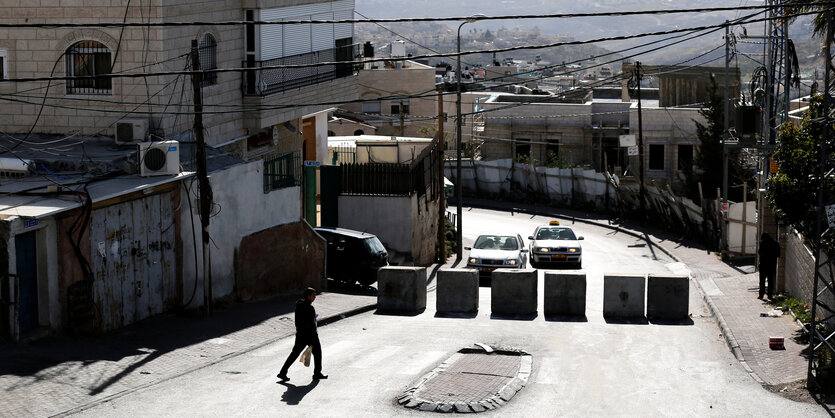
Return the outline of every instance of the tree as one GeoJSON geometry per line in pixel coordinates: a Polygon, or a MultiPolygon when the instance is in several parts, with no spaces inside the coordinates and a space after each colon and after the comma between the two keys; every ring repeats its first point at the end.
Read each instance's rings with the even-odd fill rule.
{"type": "Polygon", "coordinates": [[[805,12],[817,12],[813,19],[813,36],[823,37],[826,35],[827,9],[830,5],[829,0],[788,0],[784,3],[786,14],[791,14],[805,12]]]}
{"type": "MultiPolygon", "coordinates": [[[[699,198],[698,186],[700,182],[706,198],[714,197],[712,192],[722,187],[724,164],[723,146],[722,142],[724,126],[724,116],[723,97],[718,94],[718,88],[715,78],[711,75],[711,82],[708,93],[708,98],[699,112],[706,120],[706,125],[696,121],[697,135],[700,142],[694,161],[695,168],[683,167],[688,196],[696,202],[699,198]]],[[[742,162],[740,149],[730,149],[728,157],[728,200],[738,202],[743,200],[741,185],[745,182],[749,182],[749,190],[753,190],[753,184],[752,177],[742,162]]]]}
{"type": "MultiPolygon", "coordinates": [[[[793,226],[805,236],[811,238],[816,235],[818,196],[820,181],[820,150],[822,141],[824,109],[821,95],[816,95],[811,99],[809,108],[798,127],[788,121],[780,127],[778,135],[779,141],[773,157],[779,167],[779,172],[769,179],[767,196],[778,219],[793,226]]],[[[831,174],[826,177],[824,202],[828,203],[835,195],[835,181],[831,174]]],[[[822,243],[824,248],[832,249],[832,234],[827,234],[822,243]]],[[[835,139],[835,131],[830,127],[829,137],[830,147],[835,139]]]]}

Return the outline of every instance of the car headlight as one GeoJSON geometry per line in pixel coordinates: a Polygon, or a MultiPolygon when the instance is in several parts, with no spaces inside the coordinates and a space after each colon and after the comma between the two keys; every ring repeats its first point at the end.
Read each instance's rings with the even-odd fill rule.
{"type": "Polygon", "coordinates": [[[568,252],[574,253],[575,252],[579,252],[579,249],[577,248],[570,248],[569,247],[568,252]]]}
{"type": "Polygon", "coordinates": [[[477,262],[477,258],[472,257],[468,259],[468,263],[472,264],[476,264],[477,262]]]}
{"type": "Polygon", "coordinates": [[[515,265],[517,264],[517,260],[516,259],[512,259],[510,260],[506,260],[506,264],[511,265],[515,265]]]}
{"type": "Polygon", "coordinates": [[[537,252],[545,253],[550,251],[550,249],[546,247],[541,247],[536,249],[537,252]]]}

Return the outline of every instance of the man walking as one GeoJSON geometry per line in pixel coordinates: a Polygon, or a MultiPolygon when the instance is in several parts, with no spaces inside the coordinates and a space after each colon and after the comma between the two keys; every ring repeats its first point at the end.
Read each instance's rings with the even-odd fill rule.
{"type": "Polygon", "coordinates": [[[316,298],[316,291],[312,288],[308,288],[304,290],[304,298],[297,301],[295,311],[295,322],[296,330],[295,343],[291,352],[277,376],[281,381],[289,381],[287,373],[290,366],[307,346],[312,346],[312,352],[314,363],[314,370],[313,379],[327,379],[327,375],[321,374],[322,360],[322,353],[317,331],[317,316],[312,303],[316,298]]]}
{"type": "Polygon", "coordinates": [[[777,260],[780,256],[781,250],[779,243],[774,240],[768,233],[762,233],[759,250],[759,299],[763,298],[766,293],[769,299],[773,298],[776,281],[776,274],[777,260]]]}

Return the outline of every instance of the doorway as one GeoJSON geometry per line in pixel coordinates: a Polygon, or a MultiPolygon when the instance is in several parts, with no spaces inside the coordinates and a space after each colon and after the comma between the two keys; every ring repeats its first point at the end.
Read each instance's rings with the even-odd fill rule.
{"type": "Polygon", "coordinates": [[[20,334],[35,328],[39,325],[38,302],[38,282],[37,259],[37,233],[33,231],[15,236],[15,245],[17,274],[19,282],[19,294],[18,327],[20,334]]]}

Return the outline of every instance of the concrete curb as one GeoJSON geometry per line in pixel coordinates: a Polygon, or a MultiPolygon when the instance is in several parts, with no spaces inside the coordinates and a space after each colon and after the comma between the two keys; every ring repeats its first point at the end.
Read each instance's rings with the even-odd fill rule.
{"type": "MultiPolygon", "coordinates": [[[[170,376],[165,377],[155,381],[146,383],[87,403],[57,414],[53,415],[55,417],[64,417],[76,414],[91,408],[111,401],[138,391],[194,372],[253,351],[261,348],[295,334],[294,333],[270,338],[255,345],[220,357],[209,362],[188,368],[170,376]]],[[[376,303],[364,306],[341,313],[325,317],[318,321],[318,326],[325,326],[343,319],[376,309],[377,305],[376,303]]]]}
{"type": "MultiPolygon", "coordinates": [[[[696,279],[692,278],[712,314],[716,319],[723,337],[728,347],[734,356],[748,374],[759,384],[764,385],[765,383],[747,363],[742,353],[739,345],[723,316],[716,306],[712,299],[704,290],[696,279]]],[[[620,226],[576,217],[571,215],[559,214],[556,212],[546,212],[537,208],[532,208],[518,207],[514,206],[512,209],[519,212],[540,216],[548,216],[559,217],[569,219],[574,222],[579,222],[606,228],[639,238],[644,239],[651,245],[655,247],[677,262],[681,262],[680,259],[668,250],[652,240],[647,236],[631,230],[620,227],[620,226]]],[[[472,202],[468,202],[469,206],[483,209],[502,210],[509,209],[500,205],[494,205],[472,202]]]]}

